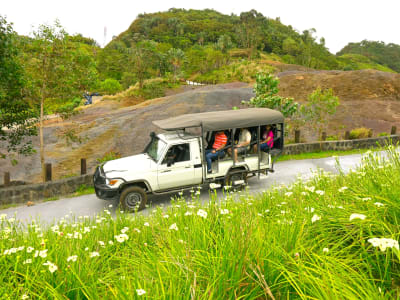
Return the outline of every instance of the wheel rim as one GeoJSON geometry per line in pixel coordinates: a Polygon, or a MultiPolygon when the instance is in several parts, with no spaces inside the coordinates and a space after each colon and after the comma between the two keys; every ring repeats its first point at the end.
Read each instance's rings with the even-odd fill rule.
{"type": "Polygon", "coordinates": [[[140,193],[134,192],[130,192],[132,193],[127,194],[125,198],[125,203],[127,208],[134,208],[138,206],[141,202],[142,200],[142,196],[140,193]]]}
{"type": "Polygon", "coordinates": [[[235,174],[231,176],[229,182],[230,180],[229,184],[232,186],[235,186],[234,182],[238,181],[239,180],[243,180],[243,178],[242,174],[235,174]]]}

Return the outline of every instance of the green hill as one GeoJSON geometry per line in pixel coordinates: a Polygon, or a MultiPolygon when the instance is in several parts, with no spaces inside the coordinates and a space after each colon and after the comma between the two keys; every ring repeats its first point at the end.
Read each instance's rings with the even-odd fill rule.
{"type": "Polygon", "coordinates": [[[376,63],[381,65],[386,66],[397,72],[400,72],[400,45],[394,44],[392,43],[386,44],[383,42],[362,40],[360,43],[350,43],[341,50],[337,55],[352,54],[358,54],[367,57],[372,61],[376,63]]]}

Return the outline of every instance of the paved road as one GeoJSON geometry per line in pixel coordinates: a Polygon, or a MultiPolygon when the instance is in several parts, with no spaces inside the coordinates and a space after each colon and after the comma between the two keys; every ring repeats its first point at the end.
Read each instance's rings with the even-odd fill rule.
{"type": "MultiPolygon", "coordinates": [[[[108,208],[114,214],[117,208],[117,202],[106,201],[99,199],[93,194],[72,198],[67,198],[54,201],[40,203],[30,207],[24,206],[0,210],[0,214],[6,213],[9,216],[13,216],[22,221],[28,221],[32,218],[35,219],[39,218],[42,223],[50,223],[63,217],[67,214],[78,216],[92,216],[108,208]],[[112,204],[112,208],[108,207],[112,204]]],[[[249,191],[252,193],[258,193],[266,190],[273,185],[280,184],[289,184],[296,180],[297,176],[301,176],[304,179],[308,179],[317,168],[321,168],[326,171],[337,173],[335,158],[331,157],[330,158],[314,159],[291,161],[278,162],[275,166],[275,172],[269,174],[260,180],[254,177],[249,179],[249,191]]],[[[361,158],[359,153],[354,155],[342,156],[338,158],[341,168],[346,172],[360,164],[361,158]]],[[[168,206],[171,198],[175,195],[173,194],[158,196],[153,196],[148,199],[152,207],[163,205],[168,206]]],[[[208,190],[203,187],[200,197],[201,201],[205,202],[209,200],[208,190]]],[[[147,209],[139,213],[148,214],[151,209],[147,209]]],[[[184,194],[189,196],[189,191],[184,194]]]]}

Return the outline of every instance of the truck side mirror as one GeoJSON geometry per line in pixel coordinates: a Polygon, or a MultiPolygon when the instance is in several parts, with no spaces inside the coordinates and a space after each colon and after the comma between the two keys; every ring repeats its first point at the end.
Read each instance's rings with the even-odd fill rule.
{"type": "Polygon", "coordinates": [[[156,133],[155,135],[155,132],[151,132],[150,135],[151,138],[155,137],[156,133]]]}

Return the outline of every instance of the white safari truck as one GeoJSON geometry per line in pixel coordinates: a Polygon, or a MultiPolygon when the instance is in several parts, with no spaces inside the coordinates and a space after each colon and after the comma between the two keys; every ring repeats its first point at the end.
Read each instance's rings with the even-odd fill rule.
{"type": "Polygon", "coordinates": [[[239,186],[246,183],[248,177],[273,172],[273,164],[276,158],[282,153],[284,141],[284,117],[280,112],[264,108],[247,109],[188,114],[152,122],[166,133],[159,134],[151,133],[151,139],[143,153],[106,162],[96,169],[93,180],[97,197],[107,200],[119,198],[121,206],[126,210],[130,211],[143,209],[146,204],[148,195],[176,192],[204,184],[213,183],[239,186]],[[212,148],[214,133],[223,130],[228,140],[222,151],[225,153],[212,162],[212,173],[207,173],[206,150],[212,148]],[[251,143],[237,158],[237,162],[232,158],[235,145],[240,129],[247,129],[251,134],[251,143]],[[274,136],[274,145],[270,151],[264,152],[260,150],[260,138],[266,125],[271,125],[274,136]]]}

